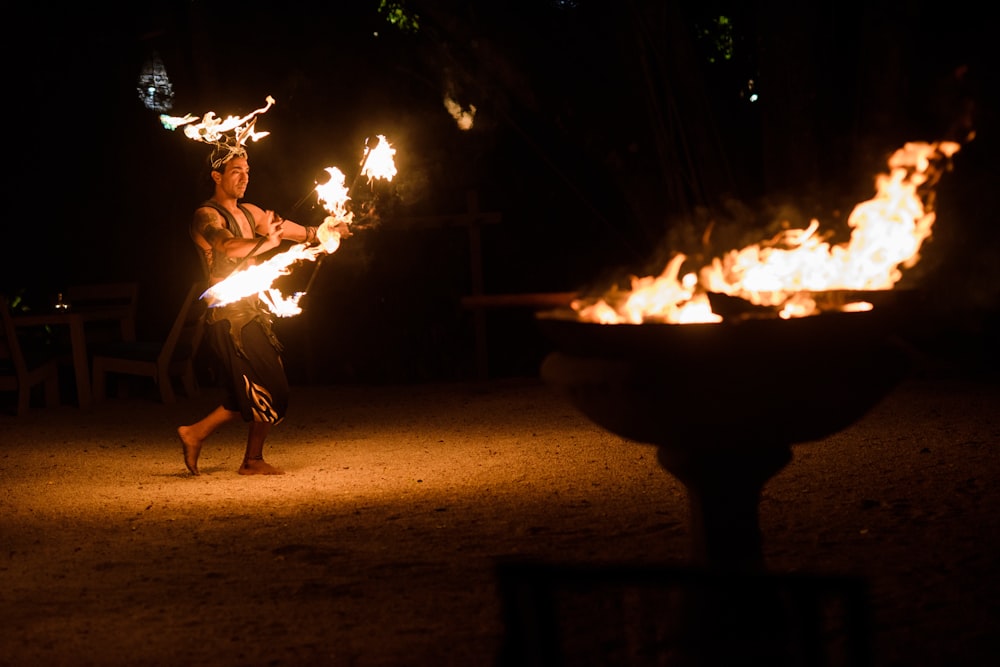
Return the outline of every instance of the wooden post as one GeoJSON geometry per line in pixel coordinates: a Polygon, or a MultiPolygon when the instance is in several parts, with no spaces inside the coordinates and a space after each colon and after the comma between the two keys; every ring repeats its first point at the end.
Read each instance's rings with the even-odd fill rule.
{"type": "Polygon", "coordinates": [[[466,197],[466,211],[462,213],[440,215],[399,217],[392,220],[391,224],[398,229],[411,229],[453,227],[465,227],[467,231],[469,256],[471,301],[466,303],[464,297],[462,305],[470,310],[472,315],[475,340],[475,372],[479,379],[488,379],[487,317],[485,309],[478,299],[484,298],[484,274],[482,244],[482,226],[490,224],[498,224],[503,220],[499,212],[484,212],[480,210],[478,195],[477,191],[468,191],[466,197]]]}
{"type": "MultiPolygon", "coordinates": [[[[467,210],[470,222],[467,228],[468,234],[472,295],[479,296],[484,293],[484,285],[482,251],[482,239],[481,224],[478,218],[479,208],[478,195],[477,191],[468,191],[467,196],[467,210]]],[[[486,380],[489,375],[489,367],[486,312],[483,308],[474,308],[472,312],[475,338],[475,363],[477,379],[486,380]]]]}

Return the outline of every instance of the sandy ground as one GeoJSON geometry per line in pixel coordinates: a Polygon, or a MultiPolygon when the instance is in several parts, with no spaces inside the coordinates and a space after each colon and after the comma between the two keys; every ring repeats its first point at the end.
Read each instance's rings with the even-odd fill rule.
{"type": "MultiPolygon", "coordinates": [[[[377,387],[296,387],[291,416],[274,431],[266,456],[288,473],[277,477],[238,477],[244,429],[233,424],[209,441],[202,454],[200,478],[186,474],[174,430],[214,406],[213,390],[166,407],[145,396],[111,400],[87,413],[70,406],[36,410],[26,417],[0,416],[0,535],[0,665],[496,665],[506,636],[496,566],[510,559],[562,564],[689,565],[689,539],[685,489],[656,463],[655,451],[600,430],[536,378],[487,382],[377,387]]],[[[759,506],[768,571],[862,577],[868,586],[874,665],[1000,665],[1000,577],[998,573],[1000,384],[947,377],[913,377],[853,426],[821,442],[795,446],[793,461],[766,486],[759,506]]]]}

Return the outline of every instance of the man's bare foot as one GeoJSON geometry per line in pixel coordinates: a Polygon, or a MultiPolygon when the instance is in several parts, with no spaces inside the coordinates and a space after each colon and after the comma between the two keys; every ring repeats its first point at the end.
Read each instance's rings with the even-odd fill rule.
{"type": "Polygon", "coordinates": [[[202,441],[197,439],[193,434],[191,428],[187,426],[180,426],[177,430],[178,435],[182,443],[184,461],[187,468],[193,475],[199,475],[197,464],[201,449],[202,441]]]}
{"type": "Polygon", "coordinates": [[[250,459],[244,460],[238,471],[239,475],[283,475],[284,471],[271,465],[262,459],[250,459]]]}

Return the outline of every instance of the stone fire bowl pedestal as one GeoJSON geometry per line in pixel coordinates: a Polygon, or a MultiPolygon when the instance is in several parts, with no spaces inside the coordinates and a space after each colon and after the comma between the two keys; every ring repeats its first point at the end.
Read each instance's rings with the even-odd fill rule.
{"type": "Polygon", "coordinates": [[[758,511],[762,487],[792,459],[791,445],[823,439],[857,421],[895,386],[907,370],[906,355],[892,340],[893,313],[876,310],[860,313],[831,313],[793,320],[749,319],[713,324],[675,325],[666,324],[604,325],[579,321],[558,310],[537,315],[543,333],[553,341],[557,350],[544,359],[540,373],[544,381],[565,394],[577,409],[596,424],[627,439],[657,447],[659,464],[683,483],[688,493],[693,564],[719,571],[758,571],[764,569],[758,511]]]}

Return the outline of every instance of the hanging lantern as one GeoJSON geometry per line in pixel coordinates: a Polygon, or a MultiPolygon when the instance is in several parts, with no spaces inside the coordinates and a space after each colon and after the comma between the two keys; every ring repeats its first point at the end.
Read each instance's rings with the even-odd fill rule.
{"type": "Polygon", "coordinates": [[[165,112],[172,108],[174,95],[172,86],[163,63],[158,54],[154,52],[146,62],[138,79],[137,90],[140,99],[146,108],[154,111],[165,112]]]}

